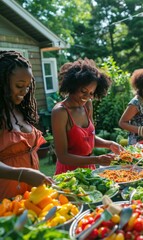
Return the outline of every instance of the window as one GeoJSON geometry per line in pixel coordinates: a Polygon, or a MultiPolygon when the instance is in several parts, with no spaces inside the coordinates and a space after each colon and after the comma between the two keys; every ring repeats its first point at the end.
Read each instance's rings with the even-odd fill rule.
{"type": "Polygon", "coordinates": [[[44,81],[45,93],[50,93],[58,91],[58,83],[57,72],[57,68],[56,59],[54,58],[43,58],[42,61],[42,65],[44,81]]]}

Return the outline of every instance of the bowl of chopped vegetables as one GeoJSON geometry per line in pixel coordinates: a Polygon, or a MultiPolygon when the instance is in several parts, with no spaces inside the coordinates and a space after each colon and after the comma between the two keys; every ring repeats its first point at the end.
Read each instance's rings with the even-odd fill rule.
{"type": "Polygon", "coordinates": [[[68,195],[74,195],[74,201],[80,202],[86,204],[94,203],[98,203],[102,201],[102,196],[107,195],[111,198],[118,194],[119,190],[119,186],[115,181],[105,178],[101,177],[97,174],[93,173],[94,172],[90,169],[84,168],[77,168],[77,169],[73,171],[69,171],[65,173],[60,174],[53,177],[55,181],[57,186],[64,192],[68,195]]]}

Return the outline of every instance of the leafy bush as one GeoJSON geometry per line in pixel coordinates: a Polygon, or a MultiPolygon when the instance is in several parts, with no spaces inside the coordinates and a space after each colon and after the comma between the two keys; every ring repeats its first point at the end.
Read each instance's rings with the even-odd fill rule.
{"type": "Polygon", "coordinates": [[[96,129],[98,129],[97,133],[101,130],[105,130],[109,132],[109,133],[113,135],[114,129],[119,127],[118,122],[128,103],[133,96],[129,80],[130,74],[127,72],[123,72],[116,64],[112,57],[109,57],[106,62],[102,64],[102,67],[112,79],[112,85],[108,93],[108,95],[103,98],[100,102],[95,100],[93,103],[94,111],[94,120],[96,123],[96,129]]]}

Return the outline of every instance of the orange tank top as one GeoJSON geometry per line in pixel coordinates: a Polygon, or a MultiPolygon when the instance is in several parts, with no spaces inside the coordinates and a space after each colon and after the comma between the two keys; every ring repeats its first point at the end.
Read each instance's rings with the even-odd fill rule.
{"type": "MultiPolygon", "coordinates": [[[[45,143],[46,142],[40,131],[34,127],[32,127],[32,132],[28,133],[13,131],[4,130],[0,135],[0,161],[6,164],[7,165],[14,167],[24,167],[28,168],[39,169],[39,162],[38,158],[37,151],[41,144],[45,143]]],[[[0,202],[4,197],[11,198],[19,194],[23,194],[26,190],[30,190],[31,186],[28,185],[24,183],[20,183],[21,188],[17,189],[18,182],[12,180],[0,179],[0,202]]]]}

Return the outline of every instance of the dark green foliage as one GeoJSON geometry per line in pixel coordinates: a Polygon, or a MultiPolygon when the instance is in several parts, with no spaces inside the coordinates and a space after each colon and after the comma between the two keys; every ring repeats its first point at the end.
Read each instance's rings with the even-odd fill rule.
{"type": "Polygon", "coordinates": [[[103,63],[102,67],[106,70],[111,77],[113,81],[112,85],[109,92],[107,96],[99,102],[94,101],[94,116],[96,124],[97,133],[99,133],[99,130],[105,130],[110,133],[113,133],[114,129],[114,128],[118,128],[118,122],[129,101],[133,95],[131,89],[129,79],[130,75],[126,72],[124,72],[116,66],[115,60],[114,62],[113,59],[109,57],[106,63],[103,63]]]}

